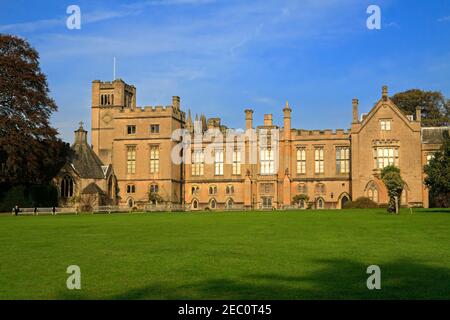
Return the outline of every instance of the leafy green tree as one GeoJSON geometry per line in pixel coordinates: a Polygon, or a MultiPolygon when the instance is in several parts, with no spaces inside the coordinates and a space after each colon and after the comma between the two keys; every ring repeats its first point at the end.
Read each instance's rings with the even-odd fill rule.
{"type": "Polygon", "coordinates": [[[6,189],[15,185],[44,184],[49,182],[55,175],[66,161],[70,153],[70,147],[57,137],[58,131],[50,126],[50,115],[58,109],[50,95],[45,75],[40,70],[38,53],[24,40],[15,36],[0,34],[0,189],[6,189]]]}
{"type": "Polygon", "coordinates": [[[155,204],[159,204],[164,202],[164,199],[156,192],[152,190],[148,193],[149,201],[150,203],[155,204]]]}
{"type": "Polygon", "coordinates": [[[425,184],[428,188],[430,193],[434,198],[437,205],[441,207],[450,207],[450,139],[448,131],[444,131],[444,142],[441,150],[435,153],[429,164],[424,166],[424,171],[427,176],[425,179],[425,184]]]}
{"type": "Polygon", "coordinates": [[[309,197],[305,194],[298,194],[293,197],[292,202],[293,205],[300,205],[302,201],[306,204],[305,205],[308,203],[309,199],[309,197]]]}
{"type": "Polygon", "coordinates": [[[389,201],[387,211],[391,213],[398,213],[397,208],[401,207],[400,206],[401,196],[404,186],[404,182],[400,174],[400,169],[392,165],[384,168],[381,172],[381,179],[385,185],[388,191],[389,201]]]}
{"type": "Polygon", "coordinates": [[[407,114],[415,114],[416,107],[420,108],[422,115],[422,126],[444,126],[450,124],[450,100],[445,98],[441,92],[435,91],[425,91],[417,89],[413,89],[407,91],[398,93],[391,97],[391,100],[402,110],[407,114]]]}

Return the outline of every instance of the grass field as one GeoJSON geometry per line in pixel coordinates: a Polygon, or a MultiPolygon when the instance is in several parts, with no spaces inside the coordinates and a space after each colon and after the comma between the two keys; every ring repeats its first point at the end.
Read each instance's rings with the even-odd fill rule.
{"type": "Polygon", "coordinates": [[[0,299],[398,299],[436,298],[450,300],[450,210],[418,210],[411,214],[405,210],[397,217],[380,210],[357,210],[266,212],[119,214],[105,215],[0,217],[0,299]],[[366,286],[366,268],[371,264],[380,265],[382,289],[369,291],[366,286]],[[66,267],[74,264],[80,266],[82,289],[69,291],[66,287],[66,267]]]}

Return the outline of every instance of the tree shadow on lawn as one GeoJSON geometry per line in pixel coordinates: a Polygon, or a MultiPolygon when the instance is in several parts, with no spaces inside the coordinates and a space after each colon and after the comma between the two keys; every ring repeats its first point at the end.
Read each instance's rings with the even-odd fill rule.
{"type": "Polygon", "coordinates": [[[162,283],[156,283],[126,291],[108,298],[115,299],[172,299],[176,300],[193,299],[234,299],[238,300],[253,299],[450,299],[450,272],[449,268],[434,267],[424,264],[407,260],[400,260],[380,265],[381,271],[381,290],[368,290],[366,284],[367,279],[370,275],[366,273],[368,265],[344,259],[316,260],[314,263],[320,265],[320,270],[314,272],[304,276],[300,276],[285,274],[253,274],[237,279],[215,278],[193,283],[187,283],[178,285],[169,285],[162,283]]]}

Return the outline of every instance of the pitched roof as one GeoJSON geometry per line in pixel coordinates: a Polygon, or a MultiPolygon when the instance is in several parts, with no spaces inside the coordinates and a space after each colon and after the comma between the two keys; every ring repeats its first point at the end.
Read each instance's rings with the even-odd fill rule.
{"type": "Polygon", "coordinates": [[[83,189],[81,193],[84,194],[103,194],[103,192],[100,187],[96,184],[95,183],[91,183],[83,189]]]}
{"type": "Polygon", "coordinates": [[[74,156],[71,162],[76,171],[78,172],[81,178],[85,178],[102,179],[105,177],[104,172],[102,168],[103,164],[87,142],[87,131],[84,130],[81,124],[79,129],[75,133],[75,141],[72,147],[74,152],[74,156]]]}

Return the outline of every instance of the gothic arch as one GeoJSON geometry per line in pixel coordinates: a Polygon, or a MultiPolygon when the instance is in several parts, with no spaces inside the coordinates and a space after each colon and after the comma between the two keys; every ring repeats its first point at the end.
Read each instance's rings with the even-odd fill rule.
{"type": "Polygon", "coordinates": [[[194,198],[191,203],[191,209],[194,210],[199,210],[199,200],[196,198],[194,198]]]}
{"type": "Polygon", "coordinates": [[[318,197],[315,202],[316,208],[317,209],[325,209],[325,201],[322,197],[318,197]]]}
{"type": "Polygon", "coordinates": [[[347,192],[344,192],[340,194],[338,198],[338,207],[339,209],[343,209],[345,203],[348,203],[346,202],[351,201],[351,197],[350,196],[347,192]]]}
{"type": "Polygon", "coordinates": [[[379,203],[380,201],[379,199],[380,195],[380,191],[378,185],[374,182],[376,181],[370,180],[366,185],[364,192],[365,196],[369,198],[376,203],[379,203]]]}

